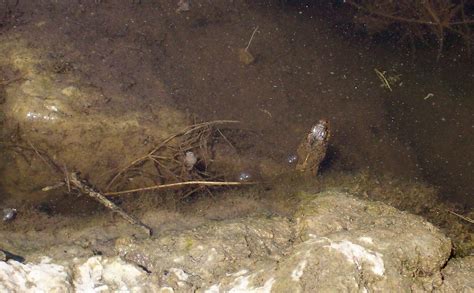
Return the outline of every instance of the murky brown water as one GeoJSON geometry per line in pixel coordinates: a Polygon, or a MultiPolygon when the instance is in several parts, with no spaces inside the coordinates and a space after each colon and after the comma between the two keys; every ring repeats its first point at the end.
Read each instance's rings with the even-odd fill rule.
{"type": "MultiPolygon", "coordinates": [[[[414,58],[407,48],[385,41],[375,41],[346,29],[327,12],[308,6],[287,6],[283,8],[277,3],[241,1],[196,5],[187,12],[177,13],[174,1],[144,1],[140,4],[133,4],[129,1],[86,1],[44,2],[21,1],[0,30],[4,39],[4,51],[23,58],[22,51],[34,51],[40,62],[33,69],[52,78],[43,84],[67,84],[78,87],[86,93],[70,103],[85,117],[104,117],[104,124],[117,126],[122,119],[127,125],[75,133],[77,139],[71,140],[56,132],[46,133],[53,144],[73,146],[74,152],[68,154],[64,149],[54,150],[57,157],[72,161],[73,168],[90,168],[89,179],[100,186],[120,164],[119,158],[129,162],[166,134],[182,126],[184,115],[204,121],[223,119],[239,120],[245,133],[228,138],[239,145],[238,155],[248,158],[241,171],[256,170],[260,160],[269,160],[284,166],[312,125],[321,119],[330,121],[332,135],[327,157],[318,180],[340,179],[339,186],[360,175],[385,176],[440,188],[438,193],[444,200],[459,205],[459,210],[469,214],[473,205],[474,178],[472,164],[474,90],[472,62],[460,55],[455,45],[436,63],[436,52],[428,48],[418,50],[414,58]],[[239,49],[245,48],[252,33],[257,26],[257,30],[248,51],[256,58],[253,63],[246,65],[239,60],[239,49]],[[397,79],[391,92],[382,86],[376,70],[397,79]],[[98,152],[109,153],[106,158],[88,165],[87,160],[98,152]],[[130,130],[135,134],[120,141],[120,129],[130,130]],[[146,131],[132,130],[136,123],[138,128],[145,125],[146,131]],[[103,132],[113,128],[114,134],[103,132]],[[81,149],[81,142],[90,146],[81,149]]],[[[16,178],[15,182],[2,182],[3,197],[13,203],[9,192],[15,185],[26,198],[40,189],[33,182],[16,178]]],[[[42,173],[38,157],[26,169],[42,180],[50,179],[52,174],[42,173]]],[[[31,139],[45,134],[29,125],[25,131],[31,139]]],[[[15,87],[5,87],[5,95],[18,94],[15,87]]],[[[10,79],[16,74],[5,69],[2,79],[10,79]]],[[[11,172],[11,166],[4,164],[2,173],[11,172]]],[[[77,210],[68,201],[64,209],[77,210]]],[[[8,157],[8,164],[21,159],[8,157]]],[[[52,88],[47,95],[57,94],[52,88]]]]}

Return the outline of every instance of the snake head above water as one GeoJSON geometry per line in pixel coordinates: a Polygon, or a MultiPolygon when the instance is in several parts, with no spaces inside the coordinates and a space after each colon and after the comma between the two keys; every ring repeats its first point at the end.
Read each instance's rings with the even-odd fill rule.
{"type": "Polygon", "coordinates": [[[317,142],[323,142],[328,140],[330,135],[329,123],[327,119],[323,119],[319,120],[317,124],[316,124],[312,127],[310,132],[307,137],[307,142],[310,146],[317,142]]]}

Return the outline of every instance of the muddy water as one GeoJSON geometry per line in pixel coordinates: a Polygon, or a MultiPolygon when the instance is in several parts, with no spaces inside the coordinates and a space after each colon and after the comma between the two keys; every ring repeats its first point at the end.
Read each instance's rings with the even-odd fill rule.
{"type": "Polygon", "coordinates": [[[474,204],[473,196],[474,192],[474,172],[472,172],[472,165],[474,161],[474,154],[472,147],[474,140],[473,98],[474,86],[474,72],[471,61],[459,59],[456,55],[448,55],[438,64],[429,63],[429,59],[422,60],[412,65],[413,69],[405,74],[410,84],[397,95],[389,97],[391,101],[387,103],[387,110],[393,118],[392,127],[397,135],[415,150],[417,166],[421,171],[422,179],[440,188],[440,193],[444,199],[460,203],[472,208],[474,204]]]}
{"type": "MultiPolygon", "coordinates": [[[[376,43],[365,37],[353,36],[351,31],[341,32],[336,23],[313,7],[281,6],[264,2],[253,3],[242,1],[197,5],[187,12],[177,13],[175,3],[171,1],[144,1],[140,4],[133,4],[128,1],[85,1],[81,4],[76,1],[34,3],[21,0],[11,24],[2,28],[4,36],[16,35],[32,48],[40,48],[45,56],[57,56],[73,65],[71,72],[89,87],[101,90],[105,101],[93,105],[95,110],[117,118],[130,111],[142,112],[147,121],[157,119],[157,108],[165,105],[203,120],[234,119],[242,121],[242,128],[252,134],[232,139],[240,146],[240,155],[257,160],[265,158],[284,164],[288,156],[294,154],[299,143],[313,124],[322,119],[330,121],[332,135],[327,159],[321,171],[321,177],[331,173],[348,174],[364,172],[429,183],[438,186],[446,200],[472,206],[473,177],[472,164],[473,65],[457,54],[455,48],[435,64],[435,53],[428,49],[418,51],[416,61],[402,47],[385,42],[376,43]],[[248,51],[255,59],[250,65],[239,61],[239,51],[247,46],[250,36],[257,26],[257,30],[248,51]],[[383,87],[374,69],[398,79],[391,92],[383,87]]],[[[243,167],[252,170],[254,166],[243,167]]]]}
{"type": "Polygon", "coordinates": [[[191,16],[185,21],[177,20],[172,40],[164,47],[169,51],[179,51],[179,55],[170,55],[163,59],[164,69],[159,71],[180,107],[210,119],[229,117],[240,120],[249,128],[261,132],[267,140],[254,142],[258,152],[266,152],[274,155],[277,160],[293,152],[299,139],[309,127],[321,118],[330,119],[333,129],[329,166],[332,170],[349,171],[366,169],[379,173],[428,182],[440,188],[440,193],[445,199],[472,207],[473,181],[472,163],[473,123],[473,77],[472,62],[461,56],[463,49],[456,45],[437,63],[433,51],[426,49],[413,53],[408,49],[389,42],[371,42],[367,38],[351,36],[351,31],[340,31],[327,15],[321,16],[315,7],[289,7],[283,10],[278,7],[258,7],[249,15],[242,15],[238,29],[230,17],[217,17],[210,14],[191,16]],[[239,63],[236,57],[236,48],[244,47],[252,29],[259,27],[249,51],[256,56],[255,63],[248,66],[239,63]],[[391,90],[381,86],[382,82],[375,73],[376,69],[398,79],[391,90]]]}

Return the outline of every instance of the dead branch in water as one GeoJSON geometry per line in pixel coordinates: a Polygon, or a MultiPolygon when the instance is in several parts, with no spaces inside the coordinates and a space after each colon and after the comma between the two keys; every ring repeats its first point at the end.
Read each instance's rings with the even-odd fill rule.
{"type": "Polygon", "coordinates": [[[46,166],[50,167],[52,171],[60,176],[64,176],[63,180],[51,186],[42,187],[42,191],[47,192],[61,187],[66,186],[70,193],[72,186],[82,193],[91,197],[112,211],[118,214],[127,221],[143,230],[150,236],[152,232],[151,228],[148,227],[139,220],[128,214],[109,200],[101,193],[97,191],[86,182],[78,177],[78,174],[74,172],[68,173],[66,165],[62,168],[44,151],[41,150],[36,147],[29,141],[27,141],[29,146],[1,144],[5,147],[9,147],[14,149],[18,149],[22,151],[27,151],[31,152],[39,158],[46,166]]]}
{"type": "Polygon", "coordinates": [[[128,214],[106,197],[145,191],[178,188],[187,196],[196,190],[204,189],[209,192],[208,187],[215,186],[238,186],[256,184],[251,182],[216,181],[219,177],[208,173],[207,167],[212,157],[211,151],[213,139],[218,135],[222,136],[228,144],[232,145],[215,125],[230,123],[239,123],[231,119],[214,121],[194,124],[185,128],[181,131],[168,137],[146,154],[134,160],[128,164],[112,177],[107,186],[107,190],[115,183],[126,175],[134,177],[143,177],[148,176],[153,177],[154,181],[162,183],[153,186],[117,191],[100,192],[92,187],[89,183],[79,177],[77,172],[69,172],[66,166],[58,164],[45,152],[34,146],[31,142],[27,141],[28,146],[12,145],[15,150],[32,152],[60,178],[59,183],[42,188],[44,192],[60,188],[67,188],[69,193],[74,189],[94,199],[110,210],[118,214],[127,221],[143,230],[150,236],[152,230],[136,218],[128,214]],[[143,165],[150,162],[155,168],[156,174],[143,169],[143,165]],[[191,167],[188,156],[192,152],[191,161],[191,167]],[[200,164],[199,169],[196,164],[200,164]]]}
{"type": "Polygon", "coordinates": [[[438,54],[437,58],[439,59],[444,48],[444,43],[447,33],[450,33],[461,37],[465,43],[469,56],[471,53],[471,48],[474,40],[471,32],[474,20],[467,17],[465,10],[467,5],[464,0],[459,1],[445,0],[436,1],[432,0],[422,1],[403,0],[399,1],[385,0],[347,0],[346,2],[359,12],[354,21],[364,24],[369,31],[378,32],[385,30],[396,25],[404,35],[402,37],[411,40],[417,39],[423,41],[433,35],[438,43],[438,54]]]}
{"type": "Polygon", "coordinates": [[[450,210],[446,210],[453,215],[454,215],[460,218],[465,221],[470,222],[468,223],[474,224],[474,220],[468,217],[462,215],[450,210]]]}
{"type": "Polygon", "coordinates": [[[127,221],[132,224],[140,228],[147,233],[148,236],[151,236],[152,232],[151,228],[142,223],[141,221],[134,217],[129,215],[109,200],[102,194],[94,189],[88,184],[84,181],[79,178],[77,173],[70,173],[69,178],[71,184],[81,192],[91,197],[112,211],[118,214],[127,221]]]}
{"type": "Polygon", "coordinates": [[[148,162],[153,163],[157,173],[157,177],[161,178],[163,184],[171,182],[172,183],[194,180],[202,181],[202,174],[196,171],[188,172],[183,157],[187,151],[194,151],[203,165],[208,165],[210,158],[209,141],[214,131],[215,126],[220,124],[239,123],[239,121],[231,120],[219,120],[215,121],[194,124],[185,128],[177,133],[172,135],[165,139],[146,154],[136,159],[129,163],[115,174],[108,183],[105,189],[110,194],[111,188],[119,179],[123,177],[133,168],[140,168],[148,162]]]}

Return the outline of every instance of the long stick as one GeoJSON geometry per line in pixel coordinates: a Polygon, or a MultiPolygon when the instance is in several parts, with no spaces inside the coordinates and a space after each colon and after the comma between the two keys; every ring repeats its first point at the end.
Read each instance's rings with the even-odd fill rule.
{"type": "Polygon", "coordinates": [[[468,222],[472,224],[474,224],[474,220],[468,217],[466,217],[455,212],[450,210],[446,210],[450,213],[468,222]]]}
{"type": "Polygon", "coordinates": [[[143,230],[150,236],[152,233],[151,229],[136,218],[128,214],[109,200],[102,194],[96,191],[91,187],[81,181],[76,173],[71,173],[69,177],[70,183],[80,190],[83,193],[93,198],[102,204],[109,209],[118,214],[127,221],[133,225],[140,227],[143,230]]]}
{"type": "Polygon", "coordinates": [[[231,186],[246,185],[250,185],[257,184],[254,182],[231,182],[209,181],[187,181],[183,182],[157,185],[147,187],[128,190],[113,192],[108,192],[103,195],[110,196],[114,196],[131,193],[154,190],[165,189],[174,187],[178,187],[190,185],[214,186],[231,186]]]}

